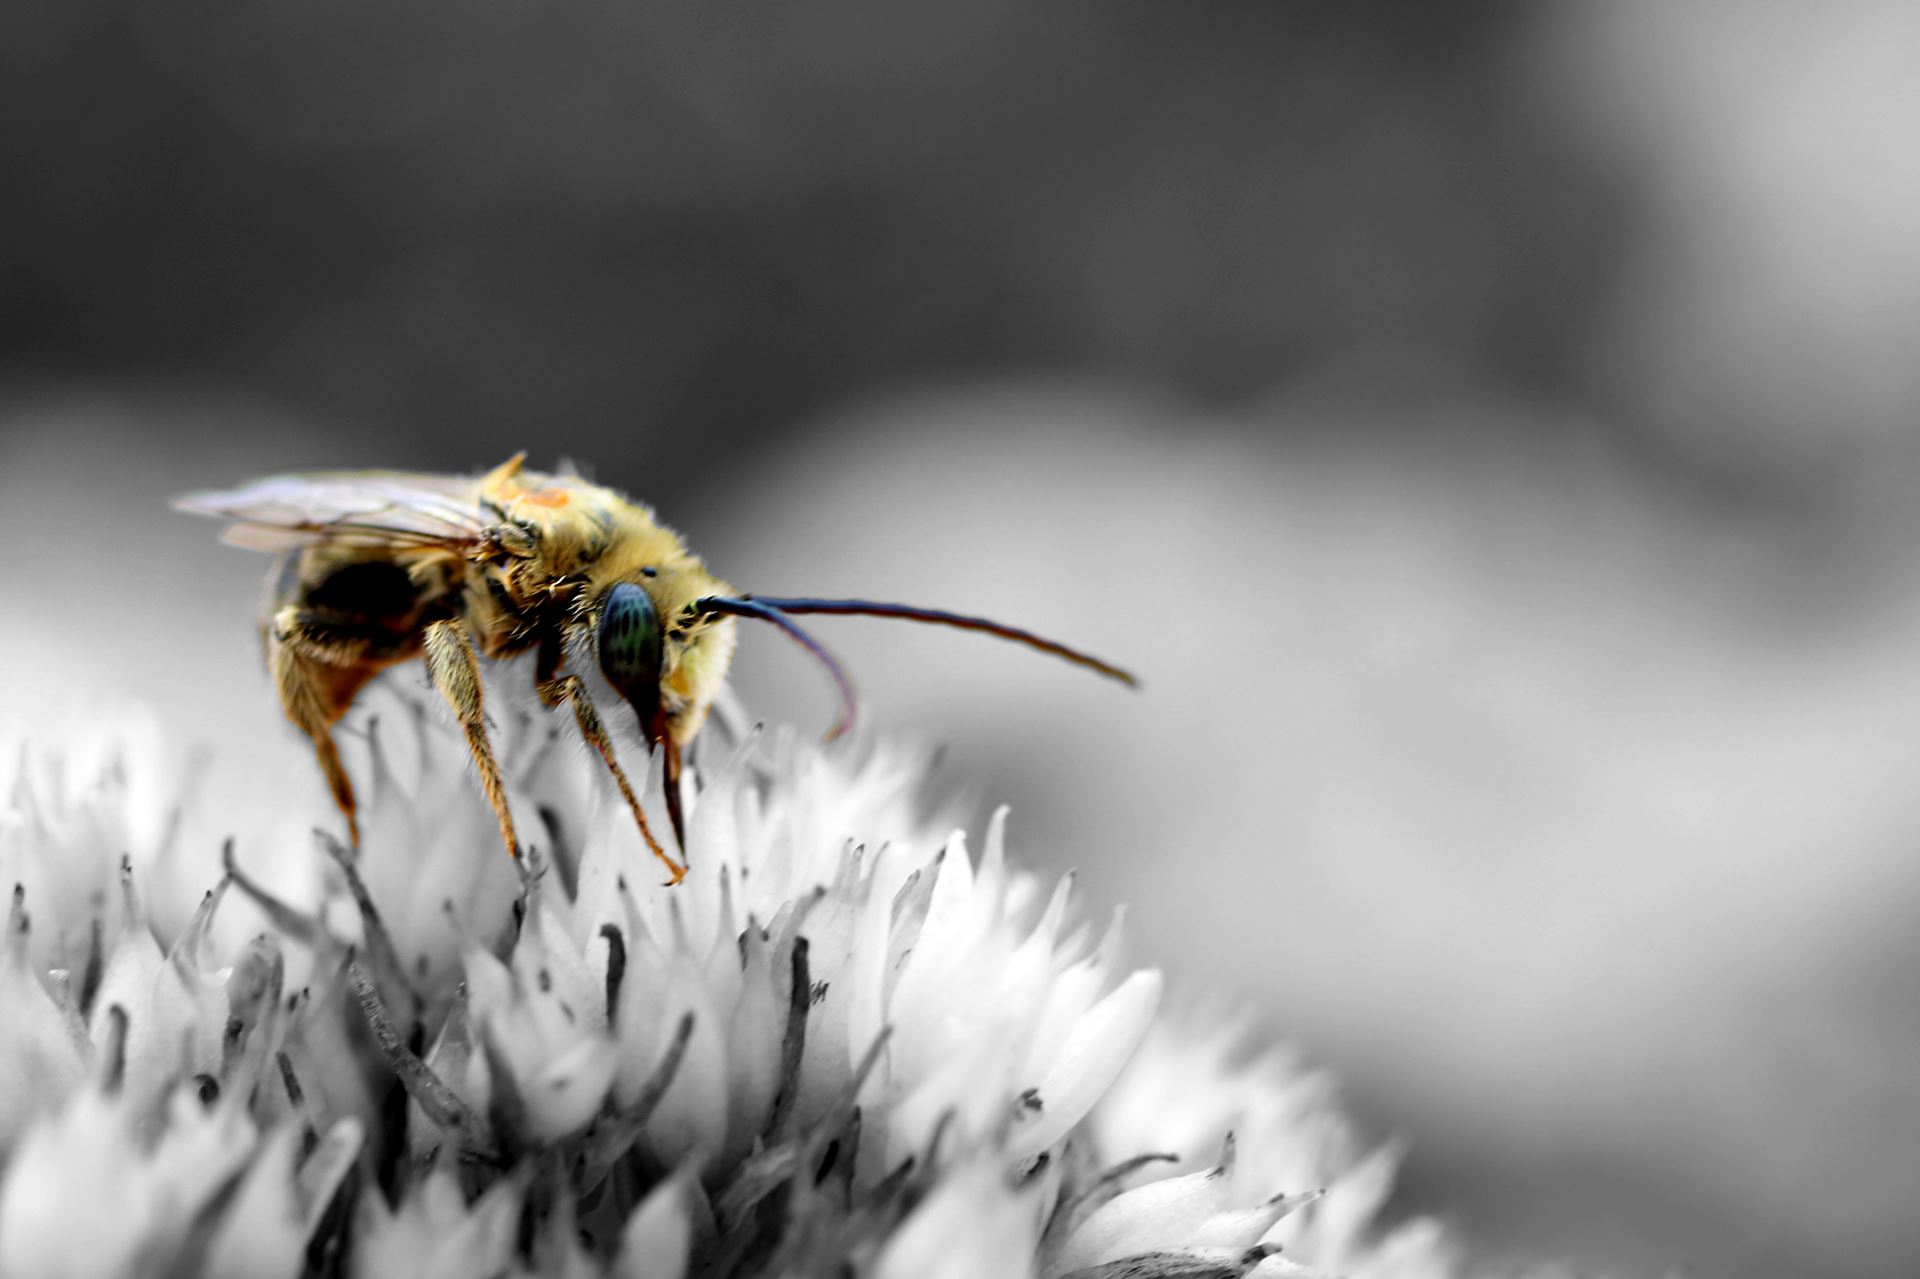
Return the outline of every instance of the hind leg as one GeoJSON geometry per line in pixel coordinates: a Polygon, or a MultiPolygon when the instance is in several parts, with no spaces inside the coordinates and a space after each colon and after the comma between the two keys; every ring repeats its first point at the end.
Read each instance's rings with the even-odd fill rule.
{"type": "Polygon", "coordinates": [[[374,641],[320,621],[307,611],[290,605],[275,612],[266,633],[269,670],[287,718],[309,736],[333,798],[346,820],[351,844],[359,846],[356,797],[329,730],[347,710],[358,690],[386,663],[376,658],[374,641]]]}

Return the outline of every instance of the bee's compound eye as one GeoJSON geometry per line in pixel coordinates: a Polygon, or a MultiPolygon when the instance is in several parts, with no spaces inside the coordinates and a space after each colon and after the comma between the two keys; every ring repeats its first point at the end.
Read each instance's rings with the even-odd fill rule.
{"type": "Polygon", "coordinates": [[[656,608],[649,594],[637,585],[622,582],[614,586],[605,598],[598,629],[598,659],[608,681],[639,708],[649,711],[658,703],[663,644],[662,630],[656,608]]]}

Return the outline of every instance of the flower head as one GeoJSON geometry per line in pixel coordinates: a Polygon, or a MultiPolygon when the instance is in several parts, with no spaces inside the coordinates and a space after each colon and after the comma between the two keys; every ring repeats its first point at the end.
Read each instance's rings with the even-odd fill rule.
{"type": "Polygon", "coordinates": [[[1323,1083],[1278,1056],[1238,1064],[1226,1033],[1159,1021],[1160,975],[1124,968],[1119,928],[1082,918],[1070,879],[1049,886],[1007,860],[1001,814],[971,856],[964,835],[931,827],[914,801],[925,771],[915,756],[870,745],[825,750],[752,735],[691,795],[687,882],[666,889],[617,798],[540,723],[508,725],[515,804],[537,836],[523,865],[506,863],[459,767],[460,744],[424,713],[371,726],[364,846],[356,852],[325,836],[293,848],[233,848],[194,916],[170,936],[155,923],[140,878],[184,873],[157,853],[136,864],[113,851],[126,814],[112,778],[50,806],[22,774],[0,832],[0,853],[19,884],[1,953],[0,1272],[123,1275],[166,1264],[212,1274],[295,1275],[344,1255],[350,1273],[1021,1275],[1455,1274],[1446,1242],[1424,1228],[1382,1236],[1371,1224],[1391,1174],[1390,1154],[1362,1155],[1323,1083]],[[270,888],[252,866],[302,858],[304,895],[270,888]]]}

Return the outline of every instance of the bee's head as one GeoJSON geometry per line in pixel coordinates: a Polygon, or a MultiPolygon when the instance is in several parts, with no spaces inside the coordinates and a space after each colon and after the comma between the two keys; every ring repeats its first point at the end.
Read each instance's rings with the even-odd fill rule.
{"type": "Polygon", "coordinates": [[[665,720],[661,691],[665,638],[659,611],[648,591],[636,583],[622,582],[615,584],[602,599],[597,626],[597,655],[600,669],[613,688],[633,705],[649,745],[659,742],[665,720]]]}

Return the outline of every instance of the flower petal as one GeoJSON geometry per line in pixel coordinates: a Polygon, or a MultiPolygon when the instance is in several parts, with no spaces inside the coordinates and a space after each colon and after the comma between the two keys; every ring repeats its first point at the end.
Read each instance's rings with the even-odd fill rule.
{"type": "Polygon", "coordinates": [[[1006,1149],[1014,1159],[1029,1159],[1062,1139],[1085,1115],[1120,1075],[1149,1027],[1158,1007],[1163,983],[1159,972],[1145,969],[1129,977],[1075,1021],[1038,1088],[1038,1107],[1024,1110],[1006,1149]]]}

